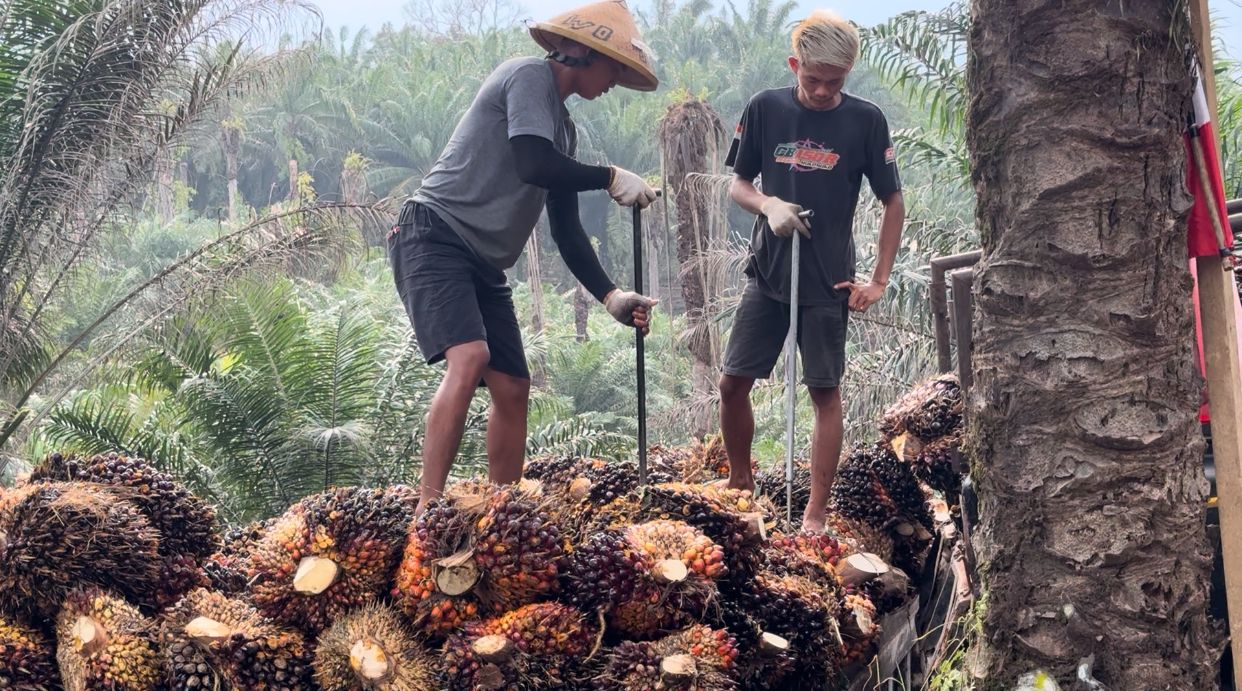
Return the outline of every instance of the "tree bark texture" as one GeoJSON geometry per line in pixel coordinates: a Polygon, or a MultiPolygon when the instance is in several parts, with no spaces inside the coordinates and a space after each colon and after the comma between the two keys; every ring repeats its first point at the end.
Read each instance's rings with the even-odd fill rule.
{"type": "Polygon", "coordinates": [[[1194,336],[1184,217],[1190,201],[1183,184],[1185,157],[1181,136],[1191,87],[1184,59],[1185,18],[1164,0],[1118,2],[973,0],[967,85],[971,92],[967,127],[984,255],[975,278],[974,385],[969,394],[968,452],[979,495],[980,526],[975,538],[985,595],[981,632],[972,649],[970,671],[982,688],[1013,688],[1016,678],[1041,668],[1071,689],[1080,661],[1094,654],[1094,677],[1111,689],[1215,689],[1216,642],[1205,617],[1210,563],[1204,528],[1206,486],[1201,465],[1203,446],[1196,416],[1201,382],[1194,360],[1194,336]]]}

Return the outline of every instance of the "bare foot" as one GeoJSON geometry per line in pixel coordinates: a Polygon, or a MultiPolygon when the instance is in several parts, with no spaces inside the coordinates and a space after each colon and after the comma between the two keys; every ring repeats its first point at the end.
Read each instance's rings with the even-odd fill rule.
{"type": "Polygon", "coordinates": [[[804,516],[802,523],[802,532],[820,533],[824,532],[825,526],[825,518],[813,519],[813,518],[804,516]]]}
{"type": "Polygon", "coordinates": [[[756,488],[753,477],[739,478],[729,477],[726,487],[730,489],[745,490],[749,491],[753,494],[756,488]]]}

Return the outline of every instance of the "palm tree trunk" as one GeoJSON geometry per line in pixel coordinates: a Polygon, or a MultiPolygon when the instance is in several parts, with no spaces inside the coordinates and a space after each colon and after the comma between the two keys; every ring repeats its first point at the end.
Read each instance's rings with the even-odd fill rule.
{"type": "MultiPolygon", "coordinates": [[[[673,192],[678,218],[677,255],[681,268],[681,289],[691,334],[686,343],[693,357],[692,388],[696,400],[703,401],[711,395],[718,366],[710,316],[707,312],[708,296],[705,275],[699,259],[708,242],[708,225],[709,211],[706,200],[692,194],[685,184],[688,173],[706,173],[715,167],[716,161],[709,161],[709,154],[718,150],[724,131],[720,118],[707,103],[691,97],[669,107],[660,124],[660,136],[665,166],[667,187],[673,192]]],[[[700,438],[708,432],[711,423],[707,415],[696,415],[690,432],[700,438]]]]}
{"type": "Polygon", "coordinates": [[[576,285],[574,291],[574,311],[575,333],[577,342],[582,343],[589,341],[588,324],[588,319],[592,301],[592,298],[583,286],[576,285]]]}
{"type": "Polygon", "coordinates": [[[223,124],[221,131],[222,146],[224,150],[228,198],[228,218],[231,227],[237,223],[239,206],[238,193],[238,159],[242,138],[242,131],[240,125],[231,120],[226,120],[223,124]]]}
{"type": "Polygon", "coordinates": [[[1070,689],[1080,661],[1094,654],[1094,678],[1112,689],[1215,689],[1215,651],[1206,618],[1209,561],[1204,529],[1203,445],[1196,419],[1201,382],[1195,368],[1184,217],[1188,204],[1183,184],[1185,157],[1181,136],[1190,88],[1184,58],[1185,17],[1164,0],[1126,2],[974,0],[968,78],[971,99],[967,125],[984,255],[975,279],[974,382],[969,398],[969,453],[981,503],[977,547],[987,602],[970,661],[971,674],[986,688],[1013,688],[1016,677],[1042,669],[1070,689]]]}

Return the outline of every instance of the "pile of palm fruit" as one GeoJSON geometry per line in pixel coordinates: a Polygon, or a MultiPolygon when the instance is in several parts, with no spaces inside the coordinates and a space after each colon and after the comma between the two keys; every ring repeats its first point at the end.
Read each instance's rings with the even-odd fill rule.
{"type": "MultiPolygon", "coordinates": [[[[408,487],[341,488],[304,498],[281,515],[258,523],[221,530],[212,508],[148,461],[120,454],[48,457],[16,488],[0,490],[0,689],[91,691],[239,690],[417,691],[446,689],[693,690],[839,689],[876,651],[882,616],[907,603],[932,536],[926,493],[945,477],[938,442],[958,434],[961,410],[948,385],[917,388],[926,400],[904,397],[884,419],[884,443],[856,448],[843,459],[831,500],[827,533],[796,532],[782,524],[784,476],[769,496],[724,487],[729,466],[718,438],[678,449],[652,448],[648,487],[641,487],[634,463],[563,457],[533,459],[522,483],[501,487],[478,481],[455,482],[416,518],[417,494],[408,487]]],[[[793,498],[805,502],[806,477],[800,477],[793,498]]]]}

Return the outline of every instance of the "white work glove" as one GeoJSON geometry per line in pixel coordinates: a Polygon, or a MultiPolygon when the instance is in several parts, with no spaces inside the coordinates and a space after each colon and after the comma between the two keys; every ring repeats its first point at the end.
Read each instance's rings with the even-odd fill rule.
{"type": "Polygon", "coordinates": [[[770,197],[762,205],[760,211],[767,218],[769,226],[774,234],[781,237],[791,237],[794,231],[800,232],[804,237],[810,238],[809,225],[805,219],[798,217],[805,210],[800,205],[789,203],[775,197],[770,197]]]}
{"type": "Polygon", "coordinates": [[[642,329],[645,335],[649,330],[650,320],[650,310],[658,301],[635,292],[614,289],[605,297],[604,306],[610,315],[619,322],[628,326],[635,326],[642,329]]]}
{"type": "Polygon", "coordinates": [[[612,180],[608,188],[609,195],[621,206],[632,206],[636,205],[644,209],[652,203],[657,197],[656,191],[650,186],[638,175],[625,169],[612,165],[613,173],[612,180]]]}

